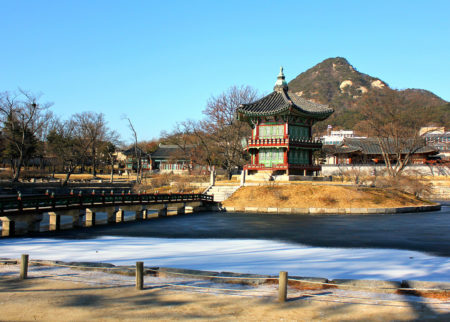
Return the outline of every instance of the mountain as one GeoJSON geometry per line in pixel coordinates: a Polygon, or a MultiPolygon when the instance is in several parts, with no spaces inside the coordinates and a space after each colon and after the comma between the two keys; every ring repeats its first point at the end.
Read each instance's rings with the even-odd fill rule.
{"type": "MultiPolygon", "coordinates": [[[[329,105],[335,109],[335,113],[325,122],[320,122],[317,126],[317,130],[323,131],[327,124],[331,124],[335,128],[354,128],[362,118],[358,108],[364,97],[381,95],[383,91],[392,90],[387,83],[380,79],[360,72],[355,68],[344,58],[338,57],[327,59],[302,73],[288,83],[290,90],[307,99],[320,103],[329,105]]],[[[431,92],[423,89],[394,90],[401,102],[413,113],[424,113],[424,122],[450,127],[450,121],[448,115],[450,111],[450,104],[431,92]]]]}

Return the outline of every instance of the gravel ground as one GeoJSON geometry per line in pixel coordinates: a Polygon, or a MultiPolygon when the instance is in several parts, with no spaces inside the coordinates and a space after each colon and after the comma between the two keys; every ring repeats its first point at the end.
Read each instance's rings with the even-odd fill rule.
{"type": "Polygon", "coordinates": [[[25,320],[57,321],[66,320],[173,320],[177,319],[200,320],[305,320],[318,319],[326,321],[349,320],[440,320],[445,321],[450,319],[450,303],[434,299],[425,299],[420,297],[364,292],[356,290],[330,290],[302,291],[289,289],[287,303],[276,303],[277,289],[276,285],[245,286],[241,285],[216,283],[189,278],[159,277],[145,276],[145,290],[140,291],[134,290],[134,277],[100,272],[57,267],[39,266],[30,266],[29,279],[24,281],[18,281],[19,265],[1,265],[0,270],[0,321],[25,320]]]}

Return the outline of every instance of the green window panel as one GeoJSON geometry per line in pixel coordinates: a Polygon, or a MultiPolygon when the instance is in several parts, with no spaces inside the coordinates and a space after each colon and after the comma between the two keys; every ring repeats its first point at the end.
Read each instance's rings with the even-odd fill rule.
{"type": "Polygon", "coordinates": [[[303,138],[309,138],[309,131],[308,127],[291,125],[289,127],[289,135],[294,138],[298,139],[303,138]]]}
{"type": "Polygon", "coordinates": [[[271,167],[274,165],[283,163],[284,159],[283,151],[282,149],[272,148],[265,148],[259,150],[259,164],[263,164],[267,167],[271,167]]]}
{"type": "Polygon", "coordinates": [[[259,126],[259,137],[264,138],[274,138],[281,137],[283,136],[284,126],[285,125],[279,125],[269,126],[265,125],[267,126],[259,126]]]}

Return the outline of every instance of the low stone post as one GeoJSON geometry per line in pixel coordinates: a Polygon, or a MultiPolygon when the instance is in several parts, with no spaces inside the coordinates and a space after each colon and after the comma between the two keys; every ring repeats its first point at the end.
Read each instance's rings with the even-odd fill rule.
{"type": "Polygon", "coordinates": [[[87,227],[95,226],[96,222],[96,214],[94,210],[86,208],[88,209],[85,210],[86,214],[86,218],[85,225],[87,227]]]}
{"type": "Polygon", "coordinates": [[[57,214],[54,212],[50,212],[48,213],[49,217],[49,230],[52,231],[59,231],[60,229],[60,222],[61,216],[57,214]]]}
{"type": "Polygon", "coordinates": [[[280,271],[279,276],[279,284],[278,301],[281,302],[285,302],[287,298],[287,289],[288,273],[284,271],[280,271]]]}
{"type": "Polygon", "coordinates": [[[22,254],[21,258],[20,273],[20,279],[22,280],[27,279],[28,267],[28,263],[29,255],[27,254],[22,254]]]}
{"type": "Polygon", "coordinates": [[[142,290],[143,288],[144,283],[143,278],[143,262],[136,262],[136,289],[138,290],[142,290]]]}
{"type": "Polygon", "coordinates": [[[215,185],[216,176],[215,169],[213,169],[210,174],[210,185],[213,186],[215,185]]]}
{"type": "Polygon", "coordinates": [[[240,185],[243,186],[245,185],[246,175],[246,170],[243,169],[241,172],[240,185]]]}

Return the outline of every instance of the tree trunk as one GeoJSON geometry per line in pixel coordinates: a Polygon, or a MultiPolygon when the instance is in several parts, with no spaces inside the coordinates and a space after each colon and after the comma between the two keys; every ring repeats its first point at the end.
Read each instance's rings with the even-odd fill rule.
{"type": "Polygon", "coordinates": [[[93,158],[92,156],[93,164],[93,177],[96,177],[97,172],[96,163],[96,153],[94,149],[93,154],[93,158]]]}
{"type": "Polygon", "coordinates": [[[232,169],[228,168],[226,170],[226,175],[228,180],[231,180],[232,176],[232,169]]]}
{"type": "Polygon", "coordinates": [[[111,163],[111,171],[110,176],[111,174],[110,181],[112,184],[114,180],[114,161],[112,158],[111,163]]]}
{"type": "Polygon", "coordinates": [[[66,177],[62,183],[62,185],[61,183],[62,187],[65,187],[67,184],[72,173],[74,169],[75,168],[70,168],[68,172],[66,173],[66,177]]]}
{"type": "Polygon", "coordinates": [[[18,161],[16,167],[13,179],[13,182],[18,182],[20,174],[22,162],[23,162],[23,158],[24,157],[20,156],[18,161]]]}

